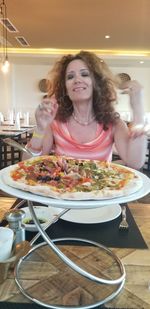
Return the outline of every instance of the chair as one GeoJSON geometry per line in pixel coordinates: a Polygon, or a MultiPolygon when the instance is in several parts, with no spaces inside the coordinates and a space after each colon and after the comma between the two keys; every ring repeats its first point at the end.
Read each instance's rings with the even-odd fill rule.
{"type": "MultiPolygon", "coordinates": [[[[0,142],[0,169],[1,169],[8,166],[20,162],[22,158],[22,152],[19,150],[15,148],[10,146],[3,142],[3,140],[1,137],[0,142]]],[[[26,144],[30,138],[31,138],[32,134],[31,132],[26,132],[22,134],[20,134],[16,137],[14,137],[12,138],[21,144],[26,144]]]]}
{"type": "Polygon", "coordinates": [[[150,173],[150,138],[148,138],[147,150],[145,163],[143,167],[143,171],[149,171],[150,173]]]}
{"type": "Polygon", "coordinates": [[[0,143],[0,169],[1,169],[8,166],[16,163],[20,161],[21,161],[21,151],[18,150],[12,147],[5,144],[1,138],[0,143]]]}

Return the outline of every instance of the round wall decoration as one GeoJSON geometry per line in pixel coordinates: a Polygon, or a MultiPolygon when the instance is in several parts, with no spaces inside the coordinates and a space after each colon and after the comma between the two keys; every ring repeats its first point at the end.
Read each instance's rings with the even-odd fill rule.
{"type": "Polygon", "coordinates": [[[47,91],[47,80],[45,79],[41,79],[39,82],[39,87],[40,91],[46,93],[47,91]]]}
{"type": "Polygon", "coordinates": [[[122,89],[122,86],[124,89],[124,83],[125,83],[131,80],[131,76],[130,78],[129,74],[125,73],[119,73],[117,74],[118,82],[118,88],[121,89],[122,89]]]}
{"type": "Polygon", "coordinates": [[[131,80],[131,76],[130,78],[129,74],[125,73],[120,73],[116,75],[122,80],[120,81],[125,82],[131,80]]]}

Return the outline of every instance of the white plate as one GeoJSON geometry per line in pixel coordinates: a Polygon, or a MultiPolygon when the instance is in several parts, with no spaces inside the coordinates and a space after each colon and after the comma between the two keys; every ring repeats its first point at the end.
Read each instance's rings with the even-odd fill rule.
{"type": "Polygon", "coordinates": [[[83,201],[85,200],[80,201],[70,200],[63,200],[46,197],[34,194],[17,189],[14,188],[4,183],[3,176],[6,172],[7,173],[9,167],[7,167],[0,170],[0,189],[5,192],[13,196],[23,199],[41,203],[47,205],[51,205],[54,207],[70,208],[75,209],[75,208],[79,209],[84,207],[85,208],[98,208],[103,206],[107,203],[107,205],[112,205],[116,203],[120,204],[124,202],[128,202],[133,201],[142,197],[150,193],[150,178],[149,178],[144,174],[138,171],[134,172],[141,177],[143,181],[143,185],[141,189],[134,193],[126,196],[108,199],[104,203],[104,200],[91,200],[83,201]]]}
{"type": "MultiPolygon", "coordinates": [[[[46,222],[41,224],[42,228],[44,228],[47,223],[51,221],[56,214],[57,213],[53,211],[53,213],[49,207],[41,206],[34,206],[35,213],[38,219],[41,219],[45,221],[46,222]]],[[[21,209],[25,212],[25,218],[23,220],[23,224],[25,225],[25,229],[29,231],[38,231],[38,230],[35,224],[27,224],[26,221],[32,219],[32,217],[30,213],[30,211],[28,207],[25,207],[21,209]]]]}
{"type": "MultiPolygon", "coordinates": [[[[71,222],[85,224],[89,224],[102,223],[107,222],[113,220],[118,217],[121,213],[121,208],[119,204],[116,204],[112,205],[105,205],[105,207],[90,209],[82,209],[76,210],[78,209],[72,209],[62,216],[61,219],[71,222]]],[[[56,209],[53,207],[51,207],[52,214],[55,212],[56,215],[56,209]]],[[[61,210],[60,207],[59,209],[58,207],[58,214],[61,210]]]]}

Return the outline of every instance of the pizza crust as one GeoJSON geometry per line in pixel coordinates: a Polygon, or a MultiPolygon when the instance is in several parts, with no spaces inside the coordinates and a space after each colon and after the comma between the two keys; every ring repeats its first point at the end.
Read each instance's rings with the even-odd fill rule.
{"type": "MultiPolygon", "coordinates": [[[[107,188],[100,190],[93,191],[89,192],[60,192],[56,191],[51,187],[45,184],[43,185],[38,184],[34,186],[33,186],[26,184],[22,181],[14,181],[11,176],[11,172],[16,169],[17,166],[18,168],[18,164],[14,164],[16,165],[10,166],[7,170],[7,172],[3,175],[3,179],[6,184],[10,186],[21,190],[30,192],[34,194],[58,199],[75,200],[100,200],[104,199],[105,200],[118,197],[125,196],[132,194],[139,190],[143,185],[143,183],[142,178],[137,175],[135,170],[136,177],[130,180],[128,184],[123,188],[119,190],[111,190],[107,188]]],[[[121,169],[126,169],[130,171],[133,171],[129,168],[128,168],[120,166],[121,169]]],[[[35,161],[35,158],[31,158],[30,161],[35,161]]],[[[117,166],[113,162],[112,166],[117,166]]]]}

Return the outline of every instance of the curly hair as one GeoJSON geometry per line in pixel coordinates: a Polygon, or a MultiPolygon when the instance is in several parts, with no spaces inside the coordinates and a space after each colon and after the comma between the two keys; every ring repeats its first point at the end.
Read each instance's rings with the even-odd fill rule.
{"type": "Polygon", "coordinates": [[[50,96],[55,95],[57,101],[59,105],[57,115],[57,119],[65,123],[72,114],[73,110],[73,106],[72,102],[68,96],[66,92],[65,80],[66,72],[67,67],[71,61],[78,59],[83,61],[87,66],[93,77],[94,82],[93,89],[93,108],[95,115],[96,121],[103,124],[106,131],[110,123],[115,123],[119,116],[115,111],[114,106],[114,102],[116,101],[115,80],[113,75],[105,62],[92,52],[85,51],[81,51],[75,55],[71,55],[71,54],[63,56],[60,60],[56,62],[53,68],[49,73],[48,80],[48,95],[50,96]]]}

